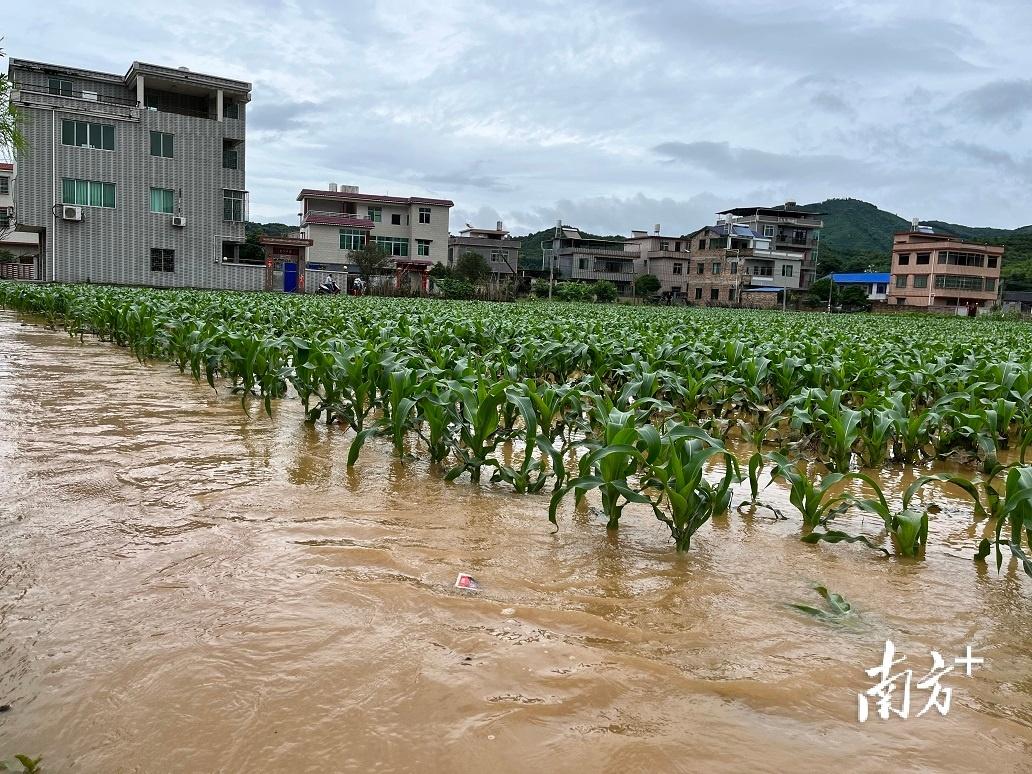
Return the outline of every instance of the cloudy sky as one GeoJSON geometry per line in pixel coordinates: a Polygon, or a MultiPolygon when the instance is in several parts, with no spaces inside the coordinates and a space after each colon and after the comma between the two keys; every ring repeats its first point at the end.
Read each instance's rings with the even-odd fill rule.
{"type": "Polygon", "coordinates": [[[364,192],[453,198],[452,230],[503,220],[514,233],[539,229],[560,219],[594,232],[621,233],[662,223],[664,232],[681,233],[713,221],[714,212],[729,206],[819,201],[831,197],[858,197],[901,215],[1004,228],[1032,224],[1032,50],[1026,39],[1032,18],[1029,0],[627,0],[597,1],[337,0],[189,0],[119,3],[37,1],[11,4],[0,19],[8,55],[124,74],[134,59],[252,81],[247,144],[252,219],[295,223],[297,190],[334,183],[358,185],[364,192]]]}

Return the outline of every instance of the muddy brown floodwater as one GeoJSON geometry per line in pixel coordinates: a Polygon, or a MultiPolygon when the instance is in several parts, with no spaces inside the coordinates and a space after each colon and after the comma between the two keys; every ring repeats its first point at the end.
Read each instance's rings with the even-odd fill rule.
{"type": "MultiPolygon", "coordinates": [[[[142,366],[124,350],[23,324],[10,314],[0,316],[0,705],[0,760],[15,753],[42,754],[49,772],[417,771],[421,772],[630,771],[1032,771],[1032,582],[1008,563],[1000,573],[970,561],[979,535],[965,501],[943,492],[924,561],[886,559],[859,545],[809,546],[798,541],[800,523],[734,513],[701,529],[689,554],[678,556],[655,518],[628,510],[618,538],[610,539],[591,510],[564,509],[557,534],[546,521],[547,499],[465,482],[444,483],[422,464],[395,461],[387,445],[368,444],[353,473],[343,465],[350,436],[341,430],[304,426],[297,401],[280,402],[271,418],[162,364],[142,366]],[[863,670],[880,664],[885,640],[891,638],[914,671],[910,717],[857,721],[857,695],[875,683],[863,670]],[[950,664],[969,646],[986,662],[968,677],[955,671],[941,681],[952,690],[951,711],[915,717],[931,694],[916,688],[938,650],[950,664]],[[860,614],[844,626],[822,622],[787,607],[790,602],[819,604],[814,581],[846,597],[860,614]],[[452,588],[458,572],[470,571],[483,587],[474,594],[452,588]]],[[[766,498],[790,511],[783,491],[770,487],[766,498]]],[[[883,478],[896,493],[906,482],[897,471],[883,478]]]]}

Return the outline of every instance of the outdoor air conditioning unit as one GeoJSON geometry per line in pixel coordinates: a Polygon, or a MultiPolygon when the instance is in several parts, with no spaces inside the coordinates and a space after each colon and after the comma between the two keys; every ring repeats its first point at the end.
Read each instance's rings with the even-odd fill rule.
{"type": "Polygon", "coordinates": [[[98,101],[98,93],[94,91],[82,91],[81,95],[83,99],[93,101],[98,101]]]}
{"type": "Polygon", "coordinates": [[[68,206],[66,205],[62,207],[62,219],[68,221],[74,221],[78,222],[83,220],[83,208],[78,206],[68,206]]]}
{"type": "Polygon", "coordinates": [[[173,227],[185,227],[186,224],[186,220],[185,216],[173,216],[171,222],[173,227]]]}

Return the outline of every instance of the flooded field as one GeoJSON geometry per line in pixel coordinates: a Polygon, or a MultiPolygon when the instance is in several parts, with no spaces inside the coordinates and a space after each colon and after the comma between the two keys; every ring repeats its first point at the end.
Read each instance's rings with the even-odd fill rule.
{"type": "MultiPolygon", "coordinates": [[[[298,401],[279,401],[271,418],[162,364],[142,366],[124,349],[22,324],[6,312],[0,319],[0,700],[0,759],[16,753],[43,755],[48,772],[257,771],[787,771],[1032,771],[1032,582],[1007,560],[1002,571],[970,561],[982,526],[973,526],[969,502],[941,490],[924,561],[887,558],[860,545],[803,545],[799,521],[733,512],[701,528],[688,553],[678,554],[656,518],[627,509],[618,538],[608,538],[602,517],[564,501],[557,533],[547,521],[548,495],[517,496],[502,487],[445,482],[423,461],[400,463],[385,439],[368,443],[352,472],[344,464],[351,433],[303,423],[298,401]],[[857,720],[857,696],[875,683],[863,670],[879,665],[888,638],[914,671],[910,718],[857,720]],[[917,716],[931,694],[916,687],[939,651],[949,665],[969,647],[986,661],[967,678],[959,668],[941,681],[953,690],[949,713],[917,716]],[[789,602],[821,606],[814,582],[844,596],[858,613],[839,624],[820,620],[789,607],[789,602]],[[458,572],[471,572],[483,587],[473,594],[452,588],[458,572]]],[[[763,498],[792,514],[784,491],[773,485],[763,498]]],[[[897,496],[908,480],[895,471],[882,484],[897,496]]]]}

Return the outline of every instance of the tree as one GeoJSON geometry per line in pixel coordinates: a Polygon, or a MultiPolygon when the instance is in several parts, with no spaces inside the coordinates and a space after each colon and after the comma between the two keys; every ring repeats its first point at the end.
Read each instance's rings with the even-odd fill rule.
{"type": "Polygon", "coordinates": [[[604,280],[594,282],[591,288],[595,298],[598,303],[611,303],[617,300],[619,293],[616,285],[611,282],[604,280]]]}
{"type": "Polygon", "coordinates": [[[650,296],[658,292],[661,286],[661,281],[654,275],[646,274],[639,277],[635,280],[635,292],[637,296],[644,297],[650,296]]]}
{"type": "Polygon", "coordinates": [[[846,307],[856,308],[869,309],[870,305],[866,289],[862,286],[856,285],[850,285],[843,288],[839,295],[839,303],[846,307]]]}
{"type": "Polygon", "coordinates": [[[832,292],[832,303],[836,303],[838,296],[838,287],[832,287],[833,284],[830,278],[825,277],[813,282],[808,291],[813,302],[817,304],[827,304],[829,297],[829,292],[832,292]]]}
{"type": "Polygon", "coordinates": [[[450,268],[441,263],[435,263],[429,272],[430,277],[436,280],[447,279],[452,278],[453,273],[450,268]]]}
{"type": "MultiPolygon", "coordinates": [[[[7,149],[22,150],[25,146],[25,140],[18,127],[18,112],[11,103],[12,86],[4,69],[0,67],[0,150],[7,149]]],[[[0,47],[0,59],[5,58],[4,50],[0,47]]]]}
{"type": "Polygon", "coordinates": [[[465,252],[457,259],[454,271],[454,275],[473,283],[481,281],[490,277],[491,271],[490,265],[482,255],[474,252],[465,252]]]}
{"type": "Polygon", "coordinates": [[[389,273],[394,267],[394,261],[384,248],[372,241],[367,241],[361,249],[349,251],[347,261],[358,266],[362,277],[371,277],[389,273]]]}

